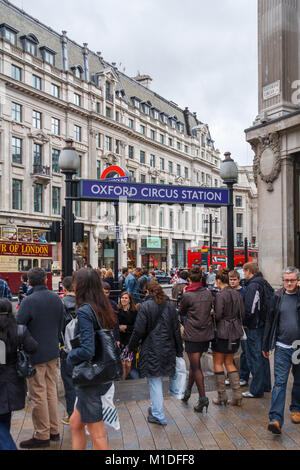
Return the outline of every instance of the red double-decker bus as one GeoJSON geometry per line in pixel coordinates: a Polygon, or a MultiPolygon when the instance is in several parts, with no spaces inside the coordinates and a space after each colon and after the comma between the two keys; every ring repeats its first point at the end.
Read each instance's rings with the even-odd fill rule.
{"type": "Polygon", "coordinates": [[[52,245],[47,243],[45,237],[45,231],[38,229],[10,226],[0,226],[0,277],[7,282],[12,293],[17,295],[21,281],[21,275],[27,273],[31,268],[38,267],[43,268],[47,274],[47,287],[52,290],[52,245]]]}
{"type": "MultiPolygon", "coordinates": [[[[210,246],[204,246],[200,247],[198,246],[196,247],[190,247],[188,250],[188,268],[190,269],[195,266],[206,267],[206,270],[211,265],[215,268],[221,265],[223,268],[227,266],[227,248],[223,248],[215,247],[212,248],[212,261],[210,258],[210,246]]],[[[245,264],[245,249],[234,249],[234,266],[240,266],[245,264]]],[[[258,262],[258,250],[248,249],[248,262],[258,262]]]]}

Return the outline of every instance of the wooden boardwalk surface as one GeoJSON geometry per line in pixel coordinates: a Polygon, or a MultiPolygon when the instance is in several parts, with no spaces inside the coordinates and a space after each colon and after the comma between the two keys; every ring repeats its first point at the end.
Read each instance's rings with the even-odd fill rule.
{"type": "MultiPolygon", "coordinates": [[[[208,413],[199,414],[194,412],[193,407],[197,401],[197,395],[192,395],[188,407],[180,401],[170,397],[165,398],[165,411],[169,426],[161,427],[147,422],[147,415],[150,402],[146,400],[121,403],[117,405],[121,427],[120,431],[107,430],[109,446],[111,450],[201,450],[300,450],[300,425],[295,425],[291,423],[289,408],[290,398],[290,390],[287,395],[285,423],[282,436],[273,436],[267,429],[271,393],[267,393],[263,399],[244,399],[242,407],[218,407],[210,403],[208,413]]],[[[29,403],[26,409],[21,412],[14,413],[12,423],[12,434],[17,444],[26,439],[32,437],[31,407],[29,403]]],[[[44,450],[71,450],[71,434],[69,426],[61,424],[60,432],[61,438],[60,442],[51,442],[51,447],[44,450]]],[[[62,418],[65,413],[63,405],[59,404],[59,417],[62,418]]],[[[208,392],[210,402],[217,392],[208,392]]],[[[91,443],[89,439],[87,448],[91,450],[91,443]]]]}

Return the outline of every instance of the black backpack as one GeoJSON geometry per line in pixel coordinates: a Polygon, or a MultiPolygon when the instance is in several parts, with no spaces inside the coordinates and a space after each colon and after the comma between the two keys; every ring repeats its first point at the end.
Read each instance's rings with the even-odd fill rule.
{"type": "Polygon", "coordinates": [[[271,285],[264,279],[263,278],[262,287],[262,294],[263,292],[262,301],[261,314],[261,318],[265,321],[270,312],[271,312],[274,300],[275,292],[271,285]]]}

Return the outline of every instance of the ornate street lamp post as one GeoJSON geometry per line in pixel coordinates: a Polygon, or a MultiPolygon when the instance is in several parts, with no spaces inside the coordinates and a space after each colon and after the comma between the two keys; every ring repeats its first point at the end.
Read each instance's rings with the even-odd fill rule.
{"type": "Polygon", "coordinates": [[[59,167],[61,171],[65,176],[66,191],[65,192],[65,208],[63,208],[62,223],[63,228],[62,233],[62,277],[72,276],[73,270],[73,249],[74,227],[74,219],[72,207],[72,181],[73,175],[75,175],[80,165],[80,159],[73,145],[73,140],[70,139],[66,141],[67,146],[62,151],[59,158],[59,167]]]}
{"type": "Polygon", "coordinates": [[[237,183],[238,179],[238,168],[236,162],[231,158],[231,154],[232,153],[228,152],[224,154],[226,159],[221,163],[220,174],[223,181],[227,186],[229,191],[229,203],[227,207],[227,244],[228,266],[230,270],[234,270],[234,222],[233,211],[234,207],[233,200],[233,185],[237,183]]]}

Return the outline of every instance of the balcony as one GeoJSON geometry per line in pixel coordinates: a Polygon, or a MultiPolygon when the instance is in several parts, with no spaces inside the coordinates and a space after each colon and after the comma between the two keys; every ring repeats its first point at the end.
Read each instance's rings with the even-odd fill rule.
{"type": "Polygon", "coordinates": [[[34,181],[40,181],[47,184],[50,182],[51,176],[50,166],[47,166],[38,164],[34,164],[33,167],[33,171],[31,174],[32,178],[33,176],[34,181]]]}

